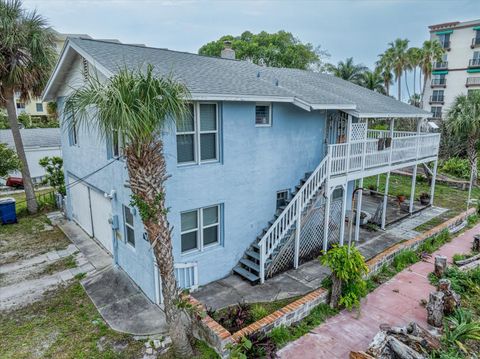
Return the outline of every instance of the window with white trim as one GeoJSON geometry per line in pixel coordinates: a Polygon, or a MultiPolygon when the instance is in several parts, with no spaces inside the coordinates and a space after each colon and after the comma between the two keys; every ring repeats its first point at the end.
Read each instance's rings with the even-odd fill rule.
{"type": "Polygon", "coordinates": [[[130,208],[124,205],[123,204],[124,225],[124,234],[126,243],[130,244],[131,246],[135,247],[135,239],[134,222],[134,218],[130,208]]]}
{"type": "Polygon", "coordinates": [[[205,247],[213,246],[220,243],[220,205],[215,205],[181,213],[181,252],[186,253],[198,250],[202,251],[205,247]]]}
{"type": "Polygon", "coordinates": [[[176,124],[177,154],[177,161],[179,164],[200,163],[218,161],[219,144],[218,137],[218,108],[216,103],[196,103],[190,105],[185,118],[178,120],[176,124]]]}
{"type": "Polygon", "coordinates": [[[260,127],[263,126],[271,126],[271,105],[269,104],[264,104],[260,103],[255,105],[255,125],[260,127]]]}
{"type": "Polygon", "coordinates": [[[41,103],[36,103],[36,111],[39,112],[43,112],[43,103],[39,102],[41,103]]]}
{"type": "Polygon", "coordinates": [[[111,158],[118,158],[122,156],[123,154],[123,140],[118,130],[112,130],[112,132],[110,144],[111,148],[110,149],[111,158]]]}

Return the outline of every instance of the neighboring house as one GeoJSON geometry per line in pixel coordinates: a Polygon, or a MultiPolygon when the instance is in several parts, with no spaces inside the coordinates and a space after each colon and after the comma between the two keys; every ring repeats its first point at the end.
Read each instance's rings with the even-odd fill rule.
{"type": "Polygon", "coordinates": [[[442,60],[433,64],[432,78],[425,88],[425,92],[423,100],[423,108],[430,111],[434,119],[443,119],[456,98],[459,94],[466,94],[471,91],[480,90],[480,19],[477,20],[462,22],[452,22],[429,26],[431,39],[438,39],[446,51],[442,60]]]}
{"type": "MultiPolygon", "coordinates": [[[[62,157],[61,147],[60,130],[59,128],[40,128],[36,129],[21,129],[20,131],[31,176],[34,182],[38,183],[42,180],[45,173],[44,169],[39,164],[40,159],[47,156],[50,157],[55,156],[62,157]]],[[[14,150],[15,146],[11,129],[6,130],[0,130],[0,143],[5,143],[14,150]]],[[[10,175],[21,177],[21,172],[15,172],[10,175]]]]}
{"type": "MultiPolygon", "coordinates": [[[[84,85],[86,71],[95,72],[102,81],[124,66],[134,69],[152,63],[160,76],[172,76],[187,85],[191,93],[192,114],[182,127],[167,126],[162,134],[169,177],[166,186],[166,204],[169,208],[168,219],[173,229],[173,245],[177,277],[182,287],[193,288],[216,280],[235,272],[254,282],[262,282],[279,271],[293,266],[337,242],[343,243],[346,211],[350,206],[354,180],[362,186],[363,178],[404,167],[437,160],[439,134],[420,133],[420,121],[430,116],[427,112],[329,75],[293,69],[261,67],[246,61],[210,57],[170,50],[75,38],[68,40],[57,66],[45,89],[44,98],[48,101],[56,100],[61,113],[70,90],[84,85]],[[417,120],[419,132],[376,131],[367,129],[370,118],[387,118],[391,124],[408,118],[417,120]]],[[[127,170],[117,141],[103,141],[91,130],[66,126],[63,122],[62,145],[67,183],[67,215],[112,253],[114,259],[155,303],[161,302],[161,283],[151,247],[146,237],[139,214],[131,205],[127,170]]]]}

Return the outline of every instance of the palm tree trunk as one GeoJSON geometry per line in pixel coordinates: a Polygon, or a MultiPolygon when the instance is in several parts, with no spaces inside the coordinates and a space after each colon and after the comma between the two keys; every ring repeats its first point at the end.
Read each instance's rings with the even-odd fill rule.
{"type": "Polygon", "coordinates": [[[416,68],[418,67],[414,66],[413,71],[413,92],[415,96],[416,93],[416,68]]]}
{"type": "Polygon", "coordinates": [[[35,195],[34,188],[31,177],[19,128],[16,111],[14,96],[14,92],[12,88],[7,88],[5,91],[5,95],[6,107],[10,126],[15,145],[17,155],[21,162],[21,171],[25,193],[28,213],[32,214],[37,213],[38,209],[38,206],[35,195]]]}
{"type": "Polygon", "coordinates": [[[167,219],[167,210],[165,206],[165,182],[168,178],[162,143],[157,141],[147,144],[136,144],[127,146],[125,150],[129,177],[132,194],[141,201],[142,205],[139,211],[150,242],[153,247],[162,280],[162,293],[164,300],[165,313],[170,335],[175,353],[179,358],[188,358],[193,357],[193,349],[190,341],[191,327],[191,317],[179,306],[181,294],[174,273],[174,264],[171,229],[167,219]],[[144,208],[148,208],[147,213],[144,208]]]}
{"type": "Polygon", "coordinates": [[[426,74],[424,74],[423,86],[421,94],[421,99],[422,107],[423,109],[423,102],[427,80],[428,80],[426,74]]]}
{"type": "Polygon", "coordinates": [[[477,142],[475,137],[473,136],[469,136],[467,142],[467,154],[471,168],[472,174],[472,184],[476,186],[478,181],[477,157],[477,148],[476,144],[477,142]]]}
{"type": "Polygon", "coordinates": [[[404,71],[405,75],[405,82],[408,96],[410,99],[411,95],[409,89],[407,75],[407,70],[404,71]]]}
{"type": "Polygon", "coordinates": [[[398,79],[398,100],[401,101],[401,74],[397,77],[398,79]]]}

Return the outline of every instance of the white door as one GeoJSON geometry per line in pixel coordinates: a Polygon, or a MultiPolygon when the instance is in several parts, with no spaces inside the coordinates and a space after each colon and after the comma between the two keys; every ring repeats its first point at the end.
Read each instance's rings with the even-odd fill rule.
{"type": "Polygon", "coordinates": [[[111,225],[109,221],[112,212],[111,201],[109,198],[105,198],[103,194],[93,189],[90,189],[90,197],[92,212],[93,231],[93,235],[103,247],[111,253],[112,253],[112,232],[111,225]]]}
{"type": "Polygon", "coordinates": [[[75,183],[69,188],[70,201],[72,208],[72,216],[74,221],[86,232],[91,236],[93,235],[92,228],[91,214],[90,207],[90,191],[88,187],[81,182],[74,183],[75,179],[69,176],[69,184],[75,183]]]}

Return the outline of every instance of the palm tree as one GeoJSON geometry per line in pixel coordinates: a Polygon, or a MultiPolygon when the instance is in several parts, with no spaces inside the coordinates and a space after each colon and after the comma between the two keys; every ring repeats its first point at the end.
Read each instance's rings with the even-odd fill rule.
{"type": "Polygon", "coordinates": [[[420,107],[421,104],[420,103],[421,99],[420,94],[415,93],[411,95],[409,99],[409,104],[416,107],[420,107]]]}
{"type": "Polygon", "coordinates": [[[415,96],[416,92],[416,78],[417,68],[420,64],[420,63],[422,56],[422,50],[416,47],[412,47],[407,50],[407,55],[411,69],[413,70],[413,95],[411,96],[415,96]]]}
{"type": "Polygon", "coordinates": [[[36,11],[28,12],[22,9],[22,4],[20,0],[0,0],[0,106],[6,108],[17,154],[21,162],[21,170],[27,203],[28,213],[35,213],[38,209],[33,186],[20,132],[16,113],[15,94],[19,93],[22,100],[27,100],[32,96],[39,96],[51,72],[55,59],[55,39],[52,30],[48,28],[45,19],[38,15],[36,11]]]}
{"type": "Polygon", "coordinates": [[[354,83],[359,84],[361,81],[363,73],[369,69],[362,64],[354,64],[353,57],[349,57],[345,61],[339,61],[336,65],[330,64],[326,64],[326,70],[335,76],[354,83]]]}
{"type": "Polygon", "coordinates": [[[393,78],[394,76],[392,72],[393,68],[392,53],[391,49],[387,49],[383,54],[379,55],[380,59],[376,63],[377,68],[381,73],[382,79],[383,77],[384,87],[388,96],[390,93],[390,86],[393,82],[393,78]]]}
{"type": "Polygon", "coordinates": [[[433,62],[440,61],[442,60],[442,57],[445,51],[440,43],[437,39],[433,40],[428,40],[424,42],[421,51],[420,69],[423,74],[423,86],[421,90],[422,98],[422,104],[423,102],[424,94],[427,81],[431,78],[432,66],[433,62]]]}
{"type": "Polygon", "coordinates": [[[361,79],[360,85],[374,91],[378,92],[382,94],[387,94],[386,90],[384,86],[384,79],[381,74],[379,70],[378,69],[373,71],[367,70],[367,71],[363,73],[363,75],[361,79]]]}
{"type": "Polygon", "coordinates": [[[155,76],[153,67],[149,65],[143,70],[120,69],[114,76],[103,82],[93,76],[89,78],[84,86],[76,90],[67,98],[65,106],[66,120],[69,126],[85,127],[94,130],[104,139],[110,139],[114,129],[124,144],[123,152],[125,157],[131,191],[131,205],[137,207],[156,258],[161,276],[166,319],[176,355],[183,358],[192,357],[193,351],[190,342],[190,324],[183,308],[181,296],[174,273],[171,230],[167,217],[168,210],[165,206],[165,183],[168,177],[163,149],[162,132],[171,121],[179,121],[187,115],[188,107],[185,101],[190,95],[185,86],[169,78],[155,76]],[[92,113],[91,108],[97,109],[92,113]]]}
{"type": "Polygon", "coordinates": [[[389,43],[391,54],[392,62],[392,66],[398,86],[398,100],[401,101],[401,78],[404,71],[408,69],[409,63],[407,53],[408,46],[409,40],[407,39],[401,39],[397,38],[394,42],[389,43]]]}
{"type": "Polygon", "coordinates": [[[459,95],[454,102],[447,114],[447,129],[457,136],[467,138],[466,145],[466,150],[472,173],[473,184],[477,184],[478,173],[477,166],[477,149],[480,144],[480,92],[474,91],[468,95],[459,95]]]}

